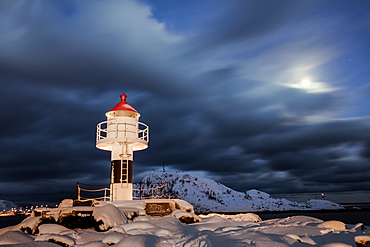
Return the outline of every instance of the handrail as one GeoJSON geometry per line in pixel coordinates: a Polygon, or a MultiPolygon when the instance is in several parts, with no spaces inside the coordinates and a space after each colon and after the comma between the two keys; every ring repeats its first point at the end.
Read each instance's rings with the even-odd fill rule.
{"type": "MultiPolygon", "coordinates": [[[[108,123],[118,124],[117,120],[109,120],[101,122],[97,125],[96,141],[98,141],[108,138],[108,123]]],[[[148,125],[144,124],[145,123],[138,122],[138,125],[137,138],[144,141],[149,142],[149,129],[148,125]]]]}
{"type": "MultiPolygon", "coordinates": [[[[105,187],[100,189],[89,189],[81,188],[80,184],[81,185],[88,186],[107,186],[105,185],[92,185],[81,183],[77,183],[77,199],[80,200],[93,200],[91,199],[98,200],[109,201],[110,199],[110,188],[105,187]],[[99,191],[104,191],[104,195],[102,196],[97,197],[93,197],[93,195],[90,197],[85,196],[87,195],[81,196],[82,192],[101,192],[99,191]]],[[[168,186],[168,183],[165,183],[152,188],[136,188],[131,189],[138,192],[136,193],[137,195],[139,191],[140,196],[133,197],[133,199],[159,199],[163,198],[170,199],[170,193],[167,193],[167,195],[161,191],[160,190],[161,194],[155,192],[155,190],[157,190],[165,187],[168,186]],[[145,191],[152,191],[143,195],[140,193],[145,191]]],[[[133,184],[140,184],[140,187],[144,184],[148,186],[152,184],[153,183],[143,183],[135,183],[133,184]]]]}
{"type": "Polygon", "coordinates": [[[100,189],[87,189],[81,188],[80,184],[87,186],[101,186],[99,185],[91,185],[79,183],[77,183],[77,199],[79,200],[84,199],[82,200],[91,199],[99,200],[103,199],[103,201],[107,201],[110,200],[110,189],[105,187],[100,189]],[[104,192],[103,196],[95,197],[82,197],[81,194],[82,191],[89,192],[97,192],[104,191],[104,192]]]}
{"type": "Polygon", "coordinates": [[[141,199],[139,200],[146,199],[161,199],[166,198],[164,199],[169,199],[171,198],[167,195],[163,194],[159,195],[151,196],[153,195],[148,196],[134,197],[132,198],[137,199],[141,199]]]}
{"type": "Polygon", "coordinates": [[[133,187],[133,190],[139,191],[152,190],[162,188],[168,185],[168,183],[167,183],[163,184],[163,185],[152,188],[144,189],[134,189],[133,187]]]}
{"type": "MultiPolygon", "coordinates": [[[[148,189],[141,188],[141,185],[144,184],[148,185],[148,186],[152,183],[142,183],[135,183],[140,185],[140,188],[138,189],[133,188],[133,191],[138,191],[139,193],[140,191],[139,196],[134,196],[133,199],[159,199],[163,198],[170,199],[170,193],[164,194],[161,190],[161,194],[155,193],[154,191],[165,187],[168,186],[168,182],[164,184],[162,184],[152,188],[146,188],[148,189]],[[145,194],[146,195],[142,195],[141,192],[148,191],[151,190],[151,194],[150,192],[149,195],[145,194]]],[[[138,194],[137,192],[136,194],[138,194]]]]}

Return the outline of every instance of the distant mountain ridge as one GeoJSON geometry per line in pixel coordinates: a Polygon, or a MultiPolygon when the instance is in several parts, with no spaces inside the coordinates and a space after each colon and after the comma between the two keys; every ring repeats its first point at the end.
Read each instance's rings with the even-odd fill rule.
{"type": "Polygon", "coordinates": [[[19,208],[17,207],[19,206],[14,203],[10,201],[0,199],[0,212],[4,211],[8,211],[12,209],[13,208],[19,208]]]}
{"type": "Polygon", "coordinates": [[[141,181],[148,184],[141,188],[156,187],[152,184],[161,184],[168,183],[168,188],[162,188],[158,189],[160,194],[170,193],[171,198],[177,198],[185,200],[191,203],[194,207],[195,211],[199,213],[220,212],[247,212],[270,211],[305,210],[340,209],[345,208],[339,204],[329,201],[312,199],[304,203],[293,202],[283,198],[273,198],[267,193],[253,189],[249,190],[244,193],[235,191],[211,179],[196,174],[183,172],[152,172],[141,181]]]}

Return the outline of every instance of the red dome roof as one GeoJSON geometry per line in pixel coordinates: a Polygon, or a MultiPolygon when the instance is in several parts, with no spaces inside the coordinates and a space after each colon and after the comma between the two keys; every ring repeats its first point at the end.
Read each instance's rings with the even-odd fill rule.
{"type": "Polygon", "coordinates": [[[134,112],[138,114],[139,114],[133,107],[126,102],[127,95],[123,93],[123,94],[120,95],[121,101],[109,111],[107,113],[114,111],[129,111],[134,112]]]}

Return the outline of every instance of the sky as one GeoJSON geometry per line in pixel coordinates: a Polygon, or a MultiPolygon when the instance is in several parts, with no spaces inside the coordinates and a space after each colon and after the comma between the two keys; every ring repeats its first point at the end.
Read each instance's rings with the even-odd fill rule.
{"type": "Polygon", "coordinates": [[[341,192],[369,190],[370,186],[370,2],[365,0],[312,1],[234,0],[230,1],[212,0],[164,1],[152,0],[55,0],[1,0],[0,5],[0,115],[0,198],[15,201],[59,201],[65,198],[76,198],[76,183],[109,184],[110,153],[95,148],[96,124],[106,120],[105,113],[120,101],[119,94],[127,94],[127,100],[141,115],[140,120],[150,127],[150,140],[148,149],[134,153],[134,181],[139,182],[148,172],[162,170],[163,159],[167,171],[193,172],[209,177],[238,191],[245,191],[253,188],[274,194],[282,193],[341,192]]]}

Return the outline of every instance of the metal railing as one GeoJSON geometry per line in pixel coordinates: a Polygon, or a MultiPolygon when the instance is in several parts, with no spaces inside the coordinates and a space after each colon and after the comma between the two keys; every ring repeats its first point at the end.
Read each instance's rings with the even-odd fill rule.
{"type": "Polygon", "coordinates": [[[110,191],[109,187],[105,187],[97,189],[94,189],[91,187],[97,187],[108,186],[106,185],[92,185],[80,183],[77,183],[77,200],[93,200],[91,199],[98,200],[109,201],[110,199],[110,191]],[[89,186],[91,189],[81,188],[81,185],[85,186],[89,186]]]}
{"type": "Polygon", "coordinates": [[[170,199],[170,194],[168,188],[168,183],[163,184],[155,183],[145,183],[139,182],[141,183],[134,183],[135,187],[139,186],[139,188],[134,188],[133,189],[133,195],[134,193],[133,199],[140,199],[138,200],[147,199],[170,199]],[[152,185],[158,185],[155,187],[149,188],[145,188],[150,186],[152,185]]]}
{"type": "MultiPolygon", "coordinates": [[[[98,124],[97,125],[96,141],[98,142],[98,141],[106,139],[108,136],[108,124],[113,124],[117,125],[114,129],[118,130],[118,124],[122,124],[123,123],[119,123],[115,120],[108,120],[110,121],[105,121],[98,124]]],[[[138,123],[137,138],[144,141],[149,142],[149,128],[146,124],[139,122],[138,123]]],[[[118,134],[118,132],[116,135],[117,138],[118,134]]]]}
{"type": "MultiPolygon", "coordinates": [[[[155,183],[145,183],[139,182],[141,183],[134,183],[133,194],[134,194],[133,199],[139,200],[146,199],[171,199],[170,193],[171,194],[168,187],[168,183],[163,184],[155,183]],[[154,187],[148,188],[153,185],[157,185],[154,187]]],[[[77,183],[77,200],[97,200],[110,201],[110,187],[102,187],[105,186],[109,186],[108,184],[104,185],[93,185],[81,183],[77,183]],[[82,185],[85,187],[90,187],[89,189],[83,188],[80,186],[82,185]]]]}

